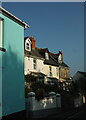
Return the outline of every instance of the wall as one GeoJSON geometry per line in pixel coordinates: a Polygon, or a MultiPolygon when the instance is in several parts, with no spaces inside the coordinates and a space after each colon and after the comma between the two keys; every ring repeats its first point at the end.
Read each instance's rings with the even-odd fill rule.
{"type": "Polygon", "coordinates": [[[59,67],[52,66],[50,65],[45,65],[44,63],[44,73],[49,77],[50,77],[49,74],[49,66],[53,67],[52,68],[52,77],[56,77],[58,80],[59,78],[59,67]],[[58,70],[58,76],[57,76],[56,67],[58,70]]]}
{"type": "Polygon", "coordinates": [[[70,78],[70,73],[69,69],[65,68],[62,68],[61,69],[61,78],[70,78]],[[66,69],[66,77],[65,74],[65,70],[66,69]]]}
{"type": "Polygon", "coordinates": [[[43,67],[43,63],[44,61],[40,59],[36,59],[37,61],[37,69],[34,70],[33,67],[33,58],[31,57],[26,57],[25,55],[25,74],[29,74],[31,72],[42,72],[43,74],[44,70],[43,67]]]}
{"type": "Polygon", "coordinates": [[[70,70],[68,69],[66,69],[66,78],[70,78],[70,70]]]}
{"type": "MultiPolygon", "coordinates": [[[[30,115],[29,114],[29,112],[37,113],[38,110],[38,114],[40,110],[42,114],[43,109],[44,111],[49,110],[51,109],[53,113],[53,110],[59,108],[57,109],[61,108],[61,98],[60,94],[56,94],[53,92],[49,93],[49,97],[47,97],[41,100],[40,101],[36,100],[35,95],[36,94],[32,92],[28,94],[28,98],[26,100],[26,116],[30,115]]],[[[37,115],[40,116],[40,114],[37,115]]],[[[47,116],[49,113],[48,111],[48,113],[47,116]]],[[[44,116],[43,113],[42,115],[44,116]]],[[[46,114],[45,112],[44,114],[46,114]]]]}
{"type": "Polygon", "coordinates": [[[61,68],[61,78],[65,78],[65,69],[63,68],[61,68]]]}
{"type": "Polygon", "coordinates": [[[3,28],[4,33],[3,38],[3,46],[6,50],[5,55],[3,57],[3,63],[2,63],[4,67],[3,66],[2,77],[2,89],[3,87],[2,94],[2,102],[3,100],[2,106],[2,110],[3,116],[20,111],[24,110],[25,108],[25,95],[24,78],[24,28],[18,24],[6,17],[2,15],[3,19],[4,17],[3,25],[4,23],[3,28]]]}

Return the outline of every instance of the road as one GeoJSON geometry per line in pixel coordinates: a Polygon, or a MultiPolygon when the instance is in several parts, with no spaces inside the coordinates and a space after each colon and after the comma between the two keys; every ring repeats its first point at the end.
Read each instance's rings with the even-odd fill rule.
{"type": "Polygon", "coordinates": [[[86,106],[82,107],[78,109],[75,109],[71,111],[65,111],[59,114],[51,116],[48,116],[48,118],[62,120],[86,120],[86,106]]]}

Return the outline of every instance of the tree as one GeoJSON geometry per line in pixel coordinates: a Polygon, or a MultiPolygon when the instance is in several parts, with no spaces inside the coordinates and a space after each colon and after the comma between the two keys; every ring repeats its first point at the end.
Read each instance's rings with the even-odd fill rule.
{"type": "Polygon", "coordinates": [[[78,87],[78,91],[83,95],[86,96],[86,78],[82,77],[80,77],[77,82],[78,87]]]}

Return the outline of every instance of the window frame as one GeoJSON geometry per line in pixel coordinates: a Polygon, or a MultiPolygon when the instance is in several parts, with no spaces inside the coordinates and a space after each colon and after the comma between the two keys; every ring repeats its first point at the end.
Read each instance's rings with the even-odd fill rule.
{"type": "Polygon", "coordinates": [[[53,67],[49,66],[49,76],[52,76],[52,68],[53,67]]]}
{"type": "Polygon", "coordinates": [[[37,68],[37,61],[34,57],[33,59],[33,69],[36,70],[37,68]],[[35,62],[34,63],[34,61],[35,61],[35,62]]]}
{"type": "Polygon", "coordinates": [[[58,77],[58,68],[56,68],[56,74],[58,77]]]}
{"type": "Polygon", "coordinates": [[[45,52],[45,59],[48,60],[49,60],[49,56],[48,52],[45,52]]]}
{"type": "Polygon", "coordinates": [[[25,50],[30,51],[31,51],[31,42],[29,38],[27,38],[25,42],[25,50]]]}

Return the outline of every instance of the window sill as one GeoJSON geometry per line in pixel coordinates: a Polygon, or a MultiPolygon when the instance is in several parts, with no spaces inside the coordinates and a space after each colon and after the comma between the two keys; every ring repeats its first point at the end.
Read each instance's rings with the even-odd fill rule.
{"type": "Polygon", "coordinates": [[[0,51],[5,52],[6,52],[6,49],[5,48],[1,48],[0,46],[0,51]]]}

